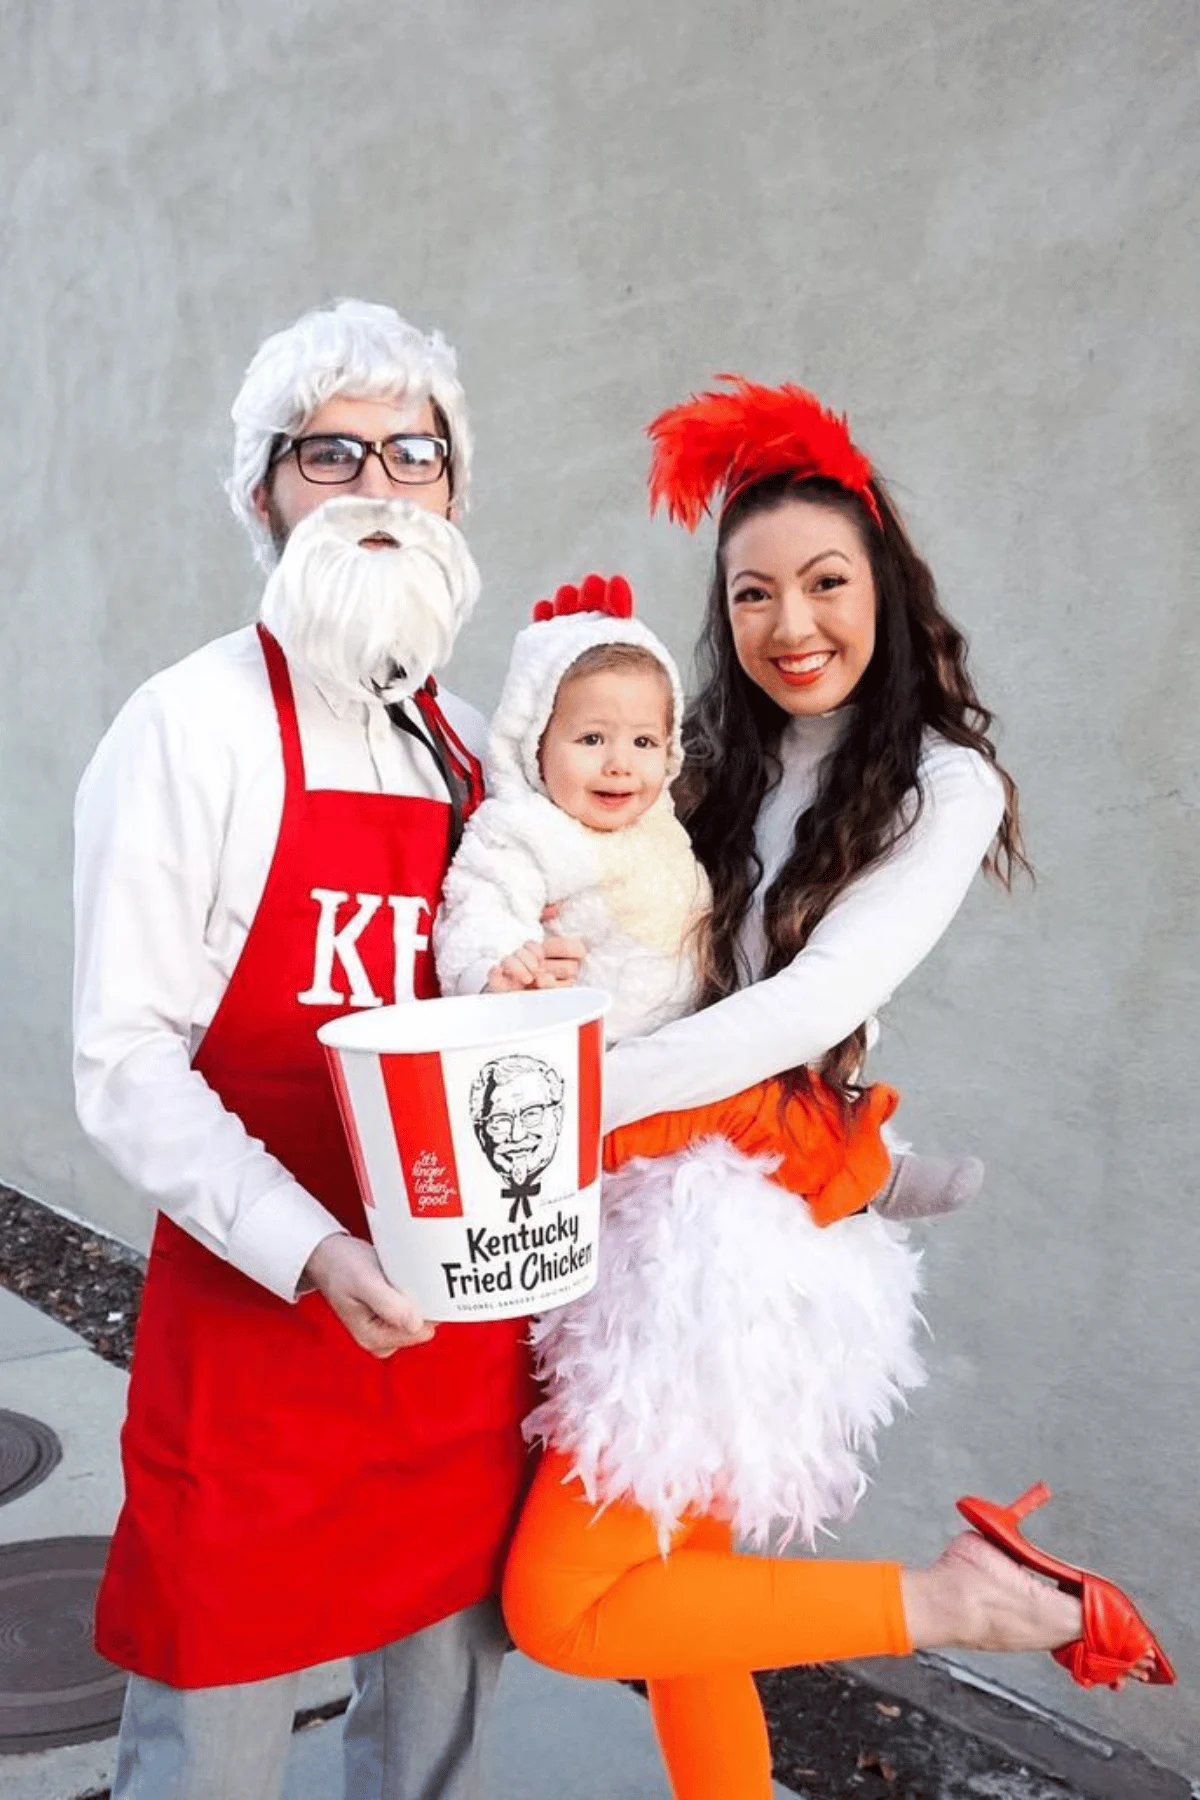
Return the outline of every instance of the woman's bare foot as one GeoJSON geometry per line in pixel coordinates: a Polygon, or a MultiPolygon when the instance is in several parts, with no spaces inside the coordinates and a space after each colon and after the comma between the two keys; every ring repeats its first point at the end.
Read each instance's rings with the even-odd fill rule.
{"type": "Polygon", "coordinates": [[[914,1615],[908,1618],[914,1648],[941,1646],[993,1651],[1051,1650],[1076,1639],[1082,1632],[1082,1609],[1079,1600],[1040,1580],[974,1532],[965,1532],[953,1539],[928,1569],[905,1576],[916,1587],[914,1615]]]}
{"type": "MultiPolygon", "coordinates": [[[[958,1648],[1002,1652],[1053,1650],[1082,1636],[1081,1600],[1034,1575],[970,1530],[954,1538],[927,1569],[904,1571],[902,1581],[905,1615],[913,1648],[958,1648]]],[[[1148,1680],[1154,1661],[1149,1655],[1129,1672],[1134,1679],[1148,1680]]]]}

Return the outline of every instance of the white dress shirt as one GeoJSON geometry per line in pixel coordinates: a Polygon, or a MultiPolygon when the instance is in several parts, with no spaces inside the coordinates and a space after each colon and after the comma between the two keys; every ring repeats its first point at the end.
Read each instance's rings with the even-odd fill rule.
{"type": "MultiPolygon", "coordinates": [[[[279,1295],[292,1299],[309,1254],[339,1223],[243,1126],[190,1064],[233,973],[263,893],[282,817],[284,777],[276,712],[257,635],[250,627],[208,645],[140,687],[114,721],[83,776],[76,802],[75,1084],[82,1126],[123,1175],[201,1242],[279,1295]]],[[[382,704],[337,703],[293,669],[291,675],[308,787],[446,799],[444,783],[428,750],[391,724],[382,704]]],[[[438,697],[449,722],[470,750],[482,755],[487,726],[474,710],[442,690],[438,697]]]]}
{"type": "Polygon", "coordinates": [[[980,754],[928,733],[919,767],[923,804],[915,824],[890,853],[847,887],[788,966],[770,979],[756,980],[764,964],[761,900],[790,850],[795,820],[814,800],[822,764],[838,741],[849,716],[838,713],[790,721],[781,744],[782,778],[761,806],[755,836],[764,871],[738,943],[747,986],[700,1013],[667,1025],[647,1038],[626,1041],[607,1055],[605,1067],[605,1129],[653,1114],[718,1101],[787,1069],[814,1062],[875,1015],[941,937],[960,905],[1003,816],[1003,789],[996,771],[980,754]]]}

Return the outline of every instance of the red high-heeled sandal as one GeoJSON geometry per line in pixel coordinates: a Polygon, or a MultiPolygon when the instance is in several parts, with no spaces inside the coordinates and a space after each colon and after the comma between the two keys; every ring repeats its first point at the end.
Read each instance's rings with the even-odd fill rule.
{"type": "Polygon", "coordinates": [[[1023,1566],[1052,1580],[1064,1591],[1081,1596],[1083,1611],[1083,1636],[1050,1653],[1085,1689],[1102,1683],[1118,1690],[1135,1665],[1150,1652],[1154,1659],[1149,1681],[1153,1684],[1173,1684],[1177,1677],[1168,1657],[1128,1597],[1107,1579],[1068,1564],[1033,1546],[1019,1530],[1019,1521],[1052,1498],[1052,1490],[1040,1481],[1006,1508],[972,1495],[958,1500],[956,1509],[976,1531],[1023,1566]]]}

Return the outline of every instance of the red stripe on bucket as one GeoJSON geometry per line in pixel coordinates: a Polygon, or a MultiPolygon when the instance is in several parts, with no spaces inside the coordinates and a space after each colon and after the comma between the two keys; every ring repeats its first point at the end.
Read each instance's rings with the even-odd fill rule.
{"type": "Polygon", "coordinates": [[[583,1025],[579,1031],[579,1092],[578,1125],[579,1161],[578,1184],[581,1190],[588,1188],[598,1179],[600,1166],[601,1078],[603,1051],[602,1021],[596,1020],[583,1025]]]}
{"type": "Polygon", "coordinates": [[[375,1204],[371,1190],[364,1153],[358,1133],[340,1056],[336,1051],[326,1046],[325,1051],[340,1114],[347,1139],[355,1174],[364,1205],[369,1209],[374,1209],[375,1204]]]}
{"type": "Polygon", "coordinates": [[[463,1209],[440,1055],[435,1053],[381,1056],[380,1062],[393,1127],[405,1181],[411,1214],[415,1217],[460,1217],[463,1209]]]}

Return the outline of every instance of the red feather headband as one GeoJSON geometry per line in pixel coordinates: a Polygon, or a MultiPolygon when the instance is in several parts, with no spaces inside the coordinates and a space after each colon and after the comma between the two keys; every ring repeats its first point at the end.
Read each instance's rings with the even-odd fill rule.
{"type": "Polygon", "coordinates": [[[727,373],[715,379],[729,385],[729,391],[707,391],[663,412],[646,428],[654,447],[649,486],[651,510],[665,503],[670,519],[694,530],[720,487],[724,489],[722,511],[747,486],[774,475],[791,472],[799,478],[822,475],[861,497],[876,523],[881,524],[879,506],[870,486],[872,471],[868,459],[853,445],[845,419],[825,409],[814,395],[791,383],[773,389],[727,373]]]}

